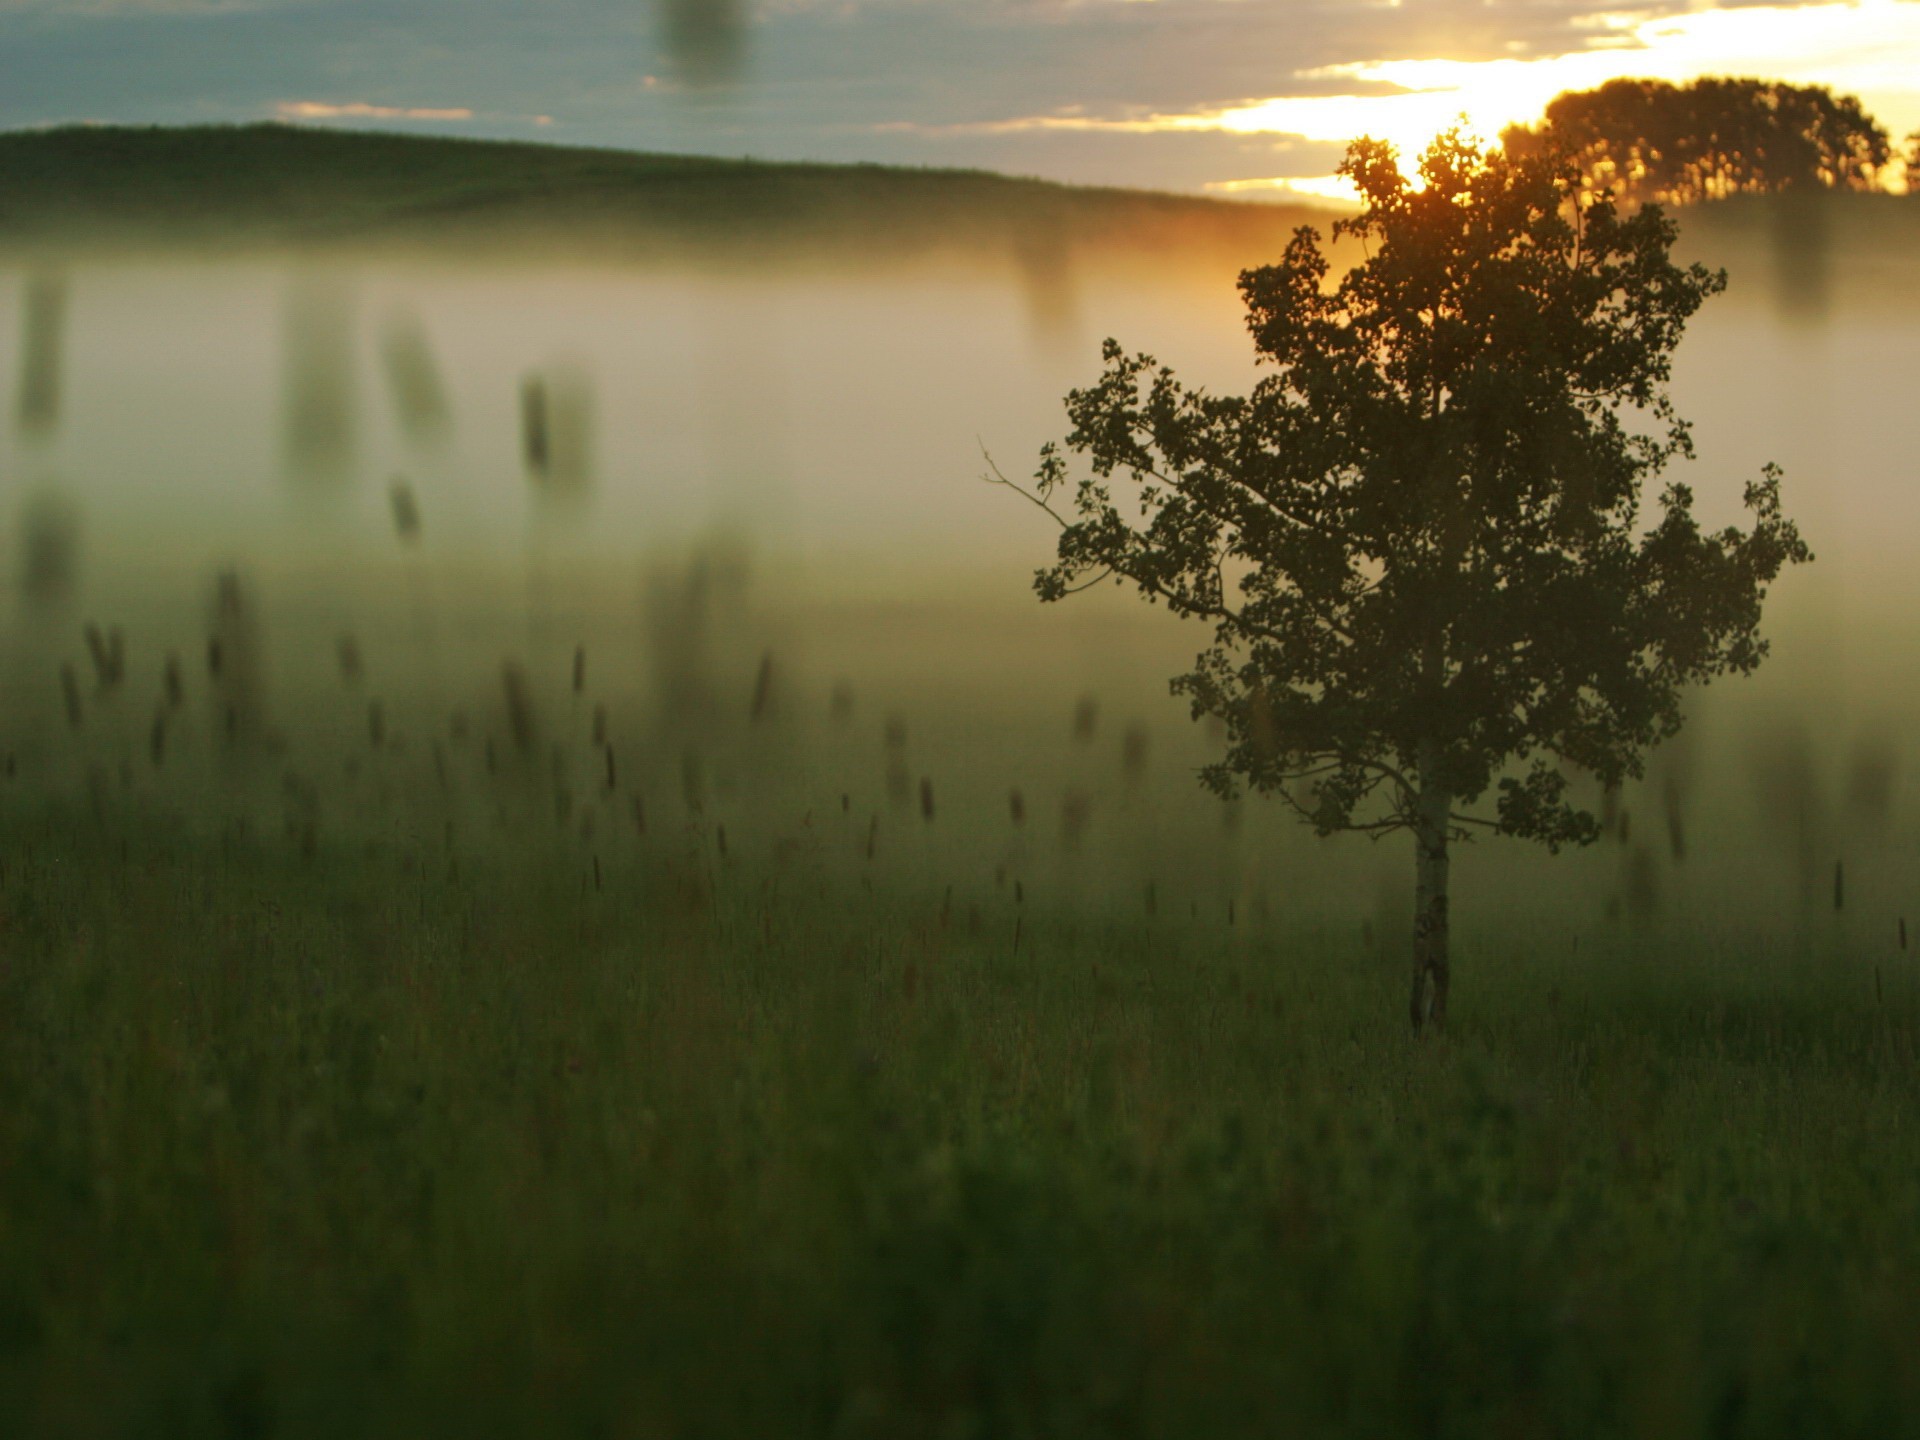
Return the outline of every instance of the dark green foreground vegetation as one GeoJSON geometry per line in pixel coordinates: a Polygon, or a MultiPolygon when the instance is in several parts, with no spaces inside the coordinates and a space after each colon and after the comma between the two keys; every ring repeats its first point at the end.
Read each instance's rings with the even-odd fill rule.
{"type": "Polygon", "coordinates": [[[1074,920],[1028,899],[987,918],[732,853],[691,831],[648,864],[610,868],[598,893],[573,856],[495,862],[194,839],[158,824],[128,834],[17,805],[0,829],[0,1427],[6,1435],[1203,1436],[1896,1436],[1920,1433],[1920,1161],[1914,976],[1784,936],[1772,952],[1675,941],[1638,953],[1627,932],[1571,955],[1563,935],[1482,928],[1463,937],[1463,1005],[1448,1036],[1415,1044],[1404,1032],[1402,955],[1305,929],[1254,940],[1203,918],[1074,920]]]}

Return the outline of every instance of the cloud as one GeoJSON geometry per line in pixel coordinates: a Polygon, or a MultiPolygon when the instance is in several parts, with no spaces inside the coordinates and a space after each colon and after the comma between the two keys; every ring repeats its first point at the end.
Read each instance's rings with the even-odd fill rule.
{"type": "Polygon", "coordinates": [[[1241,198],[1252,198],[1332,205],[1345,209],[1355,197],[1352,187],[1338,177],[1272,177],[1205,182],[1202,188],[1206,193],[1241,198]]]}
{"type": "Polygon", "coordinates": [[[475,120],[476,112],[470,108],[397,107],[357,102],[343,104],[309,101],[285,101],[276,106],[276,112],[282,119],[292,121],[309,121],[343,119],[365,119],[436,122],[458,122],[475,120]]]}
{"type": "Polygon", "coordinates": [[[1551,94],[1620,72],[1665,73],[1663,66],[1745,70],[1852,89],[1899,135],[1920,126],[1920,49],[1906,40],[1920,12],[1917,0],[1703,7],[1695,0],[1373,0],[538,0],[0,0],[0,127],[78,115],[139,124],[248,120],[309,104],[313,123],[459,126],[462,134],[524,137],[540,115],[560,114],[570,141],[623,148],[810,159],[980,166],[1078,181],[1198,190],[1216,182],[1302,185],[1331,171],[1350,136],[1367,130],[1411,144],[1465,110],[1483,132],[1534,114],[1551,94]],[[459,119],[431,113],[457,107],[409,102],[439,96],[487,98],[459,119]]]}
{"type": "MultiPolygon", "coordinates": [[[[1585,43],[1555,53],[1464,59],[1434,57],[1341,62],[1298,70],[1290,79],[1319,85],[1326,93],[1290,93],[1188,110],[1090,113],[1077,106],[1050,113],[943,127],[950,133],[1074,132],[1136,135],[1215,132],[1243,136],[1271,135],[1342,144],[1364,135],[1390,141],[1405,154],[1418,153],[1438,133],[1458,124],[1490,141],[1509,124],[1534,120],[1554,96],[1627,76],[1685,82],[1707,75],[1752,75],[1825,86],[1860,96],[1896,136],[1920,123],[1920,5],[1909,0],[1848,0],[1804,5],[1749,4],[1652,17],[1613,13],[1574,17],[1585,43]]],[[[1329,196],[1342,189],[1330,176],[1209,182],[1204,189],[1305,189],[1329,196]]]]}
{"type": "Polygon", "coordinates": [[[245,14],[295,2],[291,0],[0,0],[0,13],[53,18],[69,17],[79,19],[123,19],[139,17],[170,16],[188,17],[245,14]]]}
{"type": "Polygon", "coordinates": [[[1477,132],[1490,137],[1510,123],[1535,119],[1555,95],[1629,77],[1686,82],[1708,75],[1750,75],[1823,85],[1862,97],[1888,121],[1920,120],[1920,5],[1899,0],[1857,0],[1853,3],[1733,6],[1649,19],[1611,14],[1587,17],[1590,45],[1551,55],[1462,61],[1442,58],[1348,62],[1306,72],[1305,77],[1342,79],[1388,89],[1388,93],[1276,98],[1218,112],[1206,120],[1234,133],[1277,132],[1331,140],[1370,132],[1413,149],[1463,115],[1477,132]]]}

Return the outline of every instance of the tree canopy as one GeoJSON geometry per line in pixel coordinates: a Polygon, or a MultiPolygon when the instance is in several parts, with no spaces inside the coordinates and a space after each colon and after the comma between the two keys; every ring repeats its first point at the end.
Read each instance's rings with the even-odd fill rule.
{"type": "Polygon", "coordinates": [[[1618,79],[1592,90],[1564,93],[1551,102],[1540,125],[1511,127],[1502,137],[1510,155],[1537,154],[1559,147],[1576,161],[1589,188],[1614,188],[1626,199],[1680,203],[1817,186],[1852,189],[1871,189],[1892,156],[1887,133],[1852,96],[1836,96],[1827,88],[1753,79],[1709,77],[1681,86],[1658,80],[1618,79]]]}
{"type": "Polygon", "coordinates": [[[1725,276],[1668,259],[1676,228],[1655,206],[1624,214],[1609,195],[1587,193],[1565,157],[1501,155],[1449,134],[1422,156],[1417,187],[1384,143],[1356,143],[1341,169],[1365,197],[1365,210],[1334,228],[1365,245],[1366,259],[1336,280],[1315,229],[1299,229],[1280,261],[1240,276],[1254,348],[1269,372],[1244,398],[1187,388],[1150,356],[1106,342],[1104,376],[1066,399],[1072,433],[1044,450],[1031,497],[1059,521],[1058,560],[1035,577],[1040,598],[1051,601],[1109,579],[1212,627],[1214,639],[1172,689],[1227,725],[1227,752],[1203,776],[1222,795],[1246,785],[1289,804],[1319,831],[1416,832],[1426,952],[1416,945],[1416,1025],[1422,973],[1432,973],[1445,1009],[1445,844],[1477,827],[1559,846],[1595,839],[1599,823],[1569,798],[1570,771],[1588,771],[1610,786],[1641,772],[1644,749],[1679,729],[1683,688],[1762,661],[1761,601],[1783,566],[1809,558],[1770,469],[1745,487],[1750,529],[1703,530],[1685,484],[1667,484],[1642,523],[1648,483],[1692,442],[1666,396],[1671,356],[1687,321],[1725,276]]]}

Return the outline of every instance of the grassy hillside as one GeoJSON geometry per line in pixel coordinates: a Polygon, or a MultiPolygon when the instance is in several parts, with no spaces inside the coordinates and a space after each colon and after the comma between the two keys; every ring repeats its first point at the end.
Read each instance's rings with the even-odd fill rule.
{"type": "Polygon", "coordinates": [[[980,172],[774,163],[259,125],[184,129],[88,127],[0,134],[0,247],[166,245],[237,249],[341,244],[564,254],[718,253],[745,256],[823,247],[838,251],[1018,250],[1038,257],[1079,245],[1273,254],[1309,211],[1134,191],[1077,188],[980,172]]]}
{"type": "MultiPolygon", "coordinates": [[[[241,127],[82,127],[0,134],[0,256],[158,249],[208,254],[337,249],[517,260],[665,260],[734,266],[805,262],[852,266],[942,256],[1016,267],[1043,287],[1092,257],[1212,275],[1276,257],[1299,224],[1331,229],[1329,211],[1121,189],[1076,187],[979,171],[784,163],[263,125],[241,127]]],[[[1920,224],[1920,204],[1906,198],[1847,194],[1780,200],[1750,196],[1684,213],[1686,254],[1758,279],[1757,295],[1773,291],[1812,305],[1913,298],[1911,252],[1920,224]]]]}

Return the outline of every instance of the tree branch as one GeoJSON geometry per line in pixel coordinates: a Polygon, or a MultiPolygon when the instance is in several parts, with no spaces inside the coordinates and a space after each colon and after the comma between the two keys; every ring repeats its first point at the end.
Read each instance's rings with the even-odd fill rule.
{"type": "Polygon", "coordinates": [[[981,477],[984,483],[1001,486],[1010,490],[1052,517],[1062,529],[1070,528],[1071,522],[1054,509],[1043,497],[1006,477],[999,469],[983,444],[980,450],[992,474],[981,477]]]}
{"type": "MultiPolygon", "coordinates": [[[[1328,536],[1335,534],[1327,526],[1302,516],[1255,488],[1247,481],[1221,471],[1215,466],[1207,466],[1209,473],[1224,483],[1243,491],[1278,517],[1312,533],[1328,536]]],[[[1183,477],[1169,476],[1151,464],[1128,467],[1184,495],[1191,493],[1183,477]]],[[[1135,432],[1152,440],[1152,428],[1146,425],[1133,426],[1135,432]]]]}

